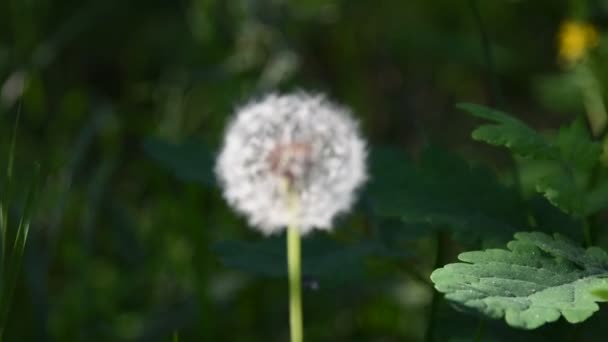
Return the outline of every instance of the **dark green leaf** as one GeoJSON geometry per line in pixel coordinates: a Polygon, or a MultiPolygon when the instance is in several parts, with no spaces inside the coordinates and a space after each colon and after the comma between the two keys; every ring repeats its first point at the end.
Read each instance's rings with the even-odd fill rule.
{"type": "Polygon", "coordinates": [[[583,241],[582,228],[582,221],[571,216],[565,213],[561,210],[548,202],[548,200],[542,196],[536,195],[526,202],[533,219],[532,225],[534,230],[552,234],[557,233],[566,236],[572,240],[581,242],[583,241]]]}
{"type": "Polygon", "coordinates": [[[207,186],[213,186],[215,183],[213,168],[214,163],[212,154],[207,146],[200,142],[193,141],[189,141],[179,144],[174,144],[153,138],[149,138],[144,143],[144,151],[151,157],[174,173],[176,177],[184,181],[195,181],[207,186]]]}
{"type": "Polygon", "coordinates": [[[559,74],[548,75],[537,77],[534,81],[534,89],[538,99],[544,107],[552,111],[567,113],[578,112],[584,109],[582,94],[580,90],[580,83],[575,73],[557,73],[559,74]]]}
{"type": "Polygon", "coordinates": [[[518,195],[514,190],[500,184],[492,173],[486,169],[471,166],[463,160],[438,149],[431,148],[426,150],[421,157],[419,165],[415,165],[398,152],[387,150],[374,151],[372,165],[372,180],[369,187],[370,201],[375,213],[380,216],[398,218],[407,223],[431,225],[449,228],[457,232],[466,233],[469,238],[501,236],[506,240],[520,227],[525,224],[525,220],[518,195]]]}
{"type": "MultiPolygon", "coordinates": [[[[315,234],[302,239],[302,271],[304,277],[319,280],[322,284],[335,284],[363,277],[365,262],[368,257],[384,253],[383,249],[375,243],[343,244],[320,234],[315,234]]],[[[239,241],[225,241],[214,244],[214,249],[225,266],[258,275],[274,277],[287,277],[285,235],[267,237],[257,242],[239,241]]]]}

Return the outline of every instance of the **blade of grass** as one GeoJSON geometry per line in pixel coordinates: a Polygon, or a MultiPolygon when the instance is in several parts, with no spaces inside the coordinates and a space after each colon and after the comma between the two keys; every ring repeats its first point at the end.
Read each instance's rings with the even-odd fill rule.
{"type": "MultiPolygon", "coordinates": [[[[12,180],[14,165],[17,134],[22,110],[22,99],[18,103],[16,117],[9,147],[7,164],[6,177],[4,181],[2,192],[3,197],[0,204],[0,239],[2,240],[0,246],[1,250],[0,259],[1,266],[0,273],[3,273],[4,266],[6,255],[6,245],[8,225],[8,207],[10,204],[12,180]]],[[[21,93],[23,93],[25,85],[22,85],[21,93]]]]}
{"type": "Polygon", "coordinates": [[[24,253],[29,233],[35,195],[37,192],[40,168],[37,164],[33,181],[26,194],[24,207],[17,228],[10,256],[6,261],[5,268],[3,274],[3,284],[0,302],[0,341],[2,341],[8,315],[10,308],[13,295],[18,281],[24,253]]]}

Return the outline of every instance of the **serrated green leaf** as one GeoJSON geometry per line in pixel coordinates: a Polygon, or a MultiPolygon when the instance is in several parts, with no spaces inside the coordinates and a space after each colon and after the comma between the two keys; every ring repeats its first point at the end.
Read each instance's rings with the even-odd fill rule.
{"type": "Polygon", "coordinates": [[[193,141],[189,141],[179,144],[174,144],[154,138],[147,138],[143,146],[145,152],[159,163],[173,172],[176,177],[184,181],[195,181],[207,186],[213,186],[215,183],[215,178],[213,172],[213,167],[214,163],[212,154],[207,146],[201,142],[193,141]]]}
{"type": "Polygon", "coordinates": [[[592,141],[587,128],[583,120],[578,119],[568,126],[561,127],[556,138],[555,145],[560,150],[560,157],[562,161],[573,169],[579,169],[584,171],[588,171],[598,162],[602,151],[602,147],[599,143],[592,141]]]}
{"type": "MultiPolygon", "coordinates": [[[[311,278],[324,284],[336,284],[363,277],[366,258],[383,252],[381,246],[371,242],[349,245],[340,243],[322,235],[317,234],[303,238],[302,246],[302,262],[303,274],[305,278],[311,278]]],[[[222,263],[226,266],[257,275],[272,277],[287,277],[285,237],[281,235],[265,238],[257,242],[239,241],[224,241],[215,244],[213,248],[222,263]]]]}
{"type": "Polygon", "coordinates": [[[553,145],[559,150],[559,163],[555,169],[537,182],[536,189],[542,194],[553,204],[567,213],[581,217],[598,210],[597,206],[601,205],[601,193],[593,193],[593,198],[589,198],[585,183],[590,171],[598,162],[602,149],[600,144],[593,142],[582,120],[575,120],[571,125],[562,127],[558,133],[553,145]]]}
{"type": "Polygon", "coordinates": [[[536,186],[536,190],[540,193],[552,204],[567,213],[580,217],[585,213],[585,193],[575,181],[572,175],[565,170],[559,169],[555,171],[539,180],[536,186]]]}
{"type": "Polygon", "coordinates": [[[503,318],[510,326],[526,329],[533,329],[557,320],[562,316],[570,323],[578,323],[584,321],[600,308],[596,303],[606,300],[593,295],[592,291],[608,288],[608,254],[603,250],[593,247],[585,250],[560,235],[551,236],[541,233],[517,233],[514,240],[507,245],[508,249],[492,249],[462,253],[458,258],[463,262],[450,264],[434,271],[431,276],[437,290],[445,294],[447,299],[467,308],[475,310],[493,318],[503,318]]]}
{"type": "Polygon", "coordinates": [[[372,180],[368,188],[372,207],[376,215],[381,217],[398,218],[407,223],[439,226],[443,229],[447,228],[464,234],[470,239],[500,236],[502,241],[506,241],[515,231],[525,223],[524,212],[517,192],[499,183],[494,175],[487,169],[472,166],[462,159],[435,148],[431,148],[424,151],[417,165],[406,159],[402,153],[388,150],[375,150],[372,154],[372,180]]]}
{"type": "Polygon", "coordinates": [[[485,142],[492,145],[506,147],[517,154],[527,157],[554,159],[557,157],[557,152],[541,135],[521,121],[503,112],[479,105],[466,103],[457,104],[457,108],[468,112],[474,116],[496,122],[496,124],[485,124],[474,130],[472,134],[473,139],[485,142]]]}
{"type": "Polygon", "coordinates": [[[576,120],[570,125],[562,127],[553,141],[547,141],[535,131],[519,120],[505,113],[485,107],[473,104],[461,104],[457,106],[475,116],[496,122],[498,124],[482,125],[472,133],[474,139],[484,141],[495,146],[504,146],[521,156],[533,158],[538,161],[549,161],[555,164],[555,168],[548,174],[540,178],[535,185],[536,190],[545,196],[551,203],[565,212],[581,217],[597,209],[599,196],[595,196],[593,200],[587,200],[586,180],[592,167],[598,163],[602,150],[601,145],[592,140],[583,120],[576,120]]]}

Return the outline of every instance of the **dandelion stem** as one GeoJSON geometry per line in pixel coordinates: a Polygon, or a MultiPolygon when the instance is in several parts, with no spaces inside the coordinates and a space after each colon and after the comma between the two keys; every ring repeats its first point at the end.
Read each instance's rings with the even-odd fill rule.
{"type": "Polygon", "coordinates": [[[289,282],[290,300],[290,317],[291,339],[292,342],[303,342],[303,336],[302,312],[301,295],[301,250],[300,234],[298,229],[295,225],[291,225],[288,229],[287,237],[288,259],[289,282]]]}
{"type": "Polygon", "coordinates": [[[289,287],[289,298],[290,326],[291,342],[303,342],[303,327],[301,289],[301,239],[297,221],[297,214],[299,205],[297,198],[292,191],[288,191],[289,195],[290,208],[292,215],[292,221],[287,230],[287,243],[288,265],[289,287]]]}

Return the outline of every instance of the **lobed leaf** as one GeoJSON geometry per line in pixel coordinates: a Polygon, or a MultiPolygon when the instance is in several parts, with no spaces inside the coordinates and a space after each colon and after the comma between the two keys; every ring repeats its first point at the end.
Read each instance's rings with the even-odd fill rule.
{"type": "Polygon", "coordinates": [[[598,210],[602,205],[602,195],[600,191],[589,194],[586,188],[586,179],[589,175],[590,171],[598,162],[602,151],[601,145],[592,140],[582,120],[575,120],[571,125],[562,127],[559,131],[553,144],[559,152],[559,163],[554,171],[540,180],[536,187],[537,191],[543,194],[551,203],[565,212],[580,217],[587,215],[598,210]]]}
{"type": "MultiPolygon", "coordinates": [[[[305,278],[320,281],[324,284],[336,284],[363,277],[364,273],[364,265],[366,258],[376,255],[385,253],[381,246],[371,242],[349,245],[343,244],[322,235],[316,234],[312,236],[304,237],[302,243],[302,271],[305,278]]],[[[265,238],[258,242],[238,241],[224,241],[215,244],[213,248],[222,263],[226,266],[257,275],[272,277],[287,277],[287,272],[285,239],[284,235],[265,238]]]]}
{"type": "Polygon", "coordinates": [[[503,318],[510,326],[526,329],[535,329],[547,323],[557,321],[562,315],[569,323],[578,323],[584,321],[599,309],[597,302],[607,301],[602,297],[593,294],[608,289],[608,253],[598,248],[583,249],[560,235],[551,236],[533,231],[532,233],[517,233],[514,240],[507,245],[507,249],[492,249],[462,253],[458,258],[463,262],[450,264],[434,271],[431,276],[437,290],[445,294],[447,299],[465,307],[478,311],[492,318],[503,318]]]}
{"type": "Polygon", "coordinates": [[[593,141],[583,120],[576,120],[570,125],[562,127],[553,141],[546,141],[544,137],[519,120],[505,113],[482,106],[473,104],[461,104],[457,106],[475,116],[497,123],[482,125],[473,132],[473,138],[494,145],[507,147],[515,154],[544,161],[550,161],[555,163],[555,170],[541,178],[536,185],[536,190],[544,196],[554,205],[566,213],[581,217],[589,213],[597,211],[604,201],[602,193],[595,193],[591,199],[587,199],[588,194],[585,183],[591,170],[599,161],[602,150],[601,144],[593,141]]]}
{"type": "Polygon", "coordinates": [[[206,145],[200,142],[194,141],[189,141],[179,144],[174,144],[154,138],[148,138],[144,143],[143,147],[145,152],[156,161],[173,172],[176,177],[184,181],[195,181],[207,186],[213,186],[215,183],[215,178],[213,172],[213,166],[214,164],[212,154],[206,145]]]}
{"type": "Polygon", "coordinates": [[[579,217],[583,215],[586,210],[585,205],[585,193],[576,182],[572,175],[562,169],[558,169],[539,180],[536,186],[536,190],[540,193],[552,204],[566,213],[579,217]]]}
{"type": "Polygon", "coordinates": [[[503,112],[479,105],[466,103],[457,104],[457,108],[468,112],[474,116],[495,122],[495,124],[489,124],[483,125],[473,131],[472,136],[475,140],[482,141],[495,146],[503,146],[508,148],[515,153],[526,157],[555,159],[557,156],[557,150],[547,142],[541,135],[521,121],[503,112]]]}
{"type": "Polygon", "coordinates": [[[429,225],[450,229],[470,239],[500,237],[504,242],[521,226],[526,222],[519,196],[516,191],[499,183],[491,171],[480,167],[473,167],[460,158],[435,148],[429,148],[423,152],[418,164],[414,164],[397,151],[385,150],[375,150],[372,154],[372,180],[369,186],[370,202],[376,215],[386,218],[397,218],[406,223],[429,225]]]}
{"type": "Polygon", "coordinates": [[[584,171],[590,170],[599,160],[602,150],[601,144],[593,141],[584,122],[579,118],[568,126],[561,127],[557,135],[554,145],[559,149],[561,161],[573,169],[578,169],[584,171]]]}

